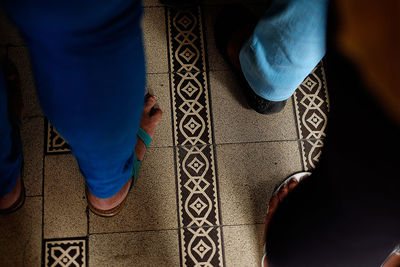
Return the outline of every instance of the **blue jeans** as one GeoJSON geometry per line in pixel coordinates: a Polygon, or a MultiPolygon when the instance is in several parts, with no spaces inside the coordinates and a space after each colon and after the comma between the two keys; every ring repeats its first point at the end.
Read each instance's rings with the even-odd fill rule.
{"type": "Polygon", "coordinates": [[[293,94],[295,90],[323,57],[326,50],[326,32],[328,0],[275,0],[267,11],[258,23],[253,34],[246,44],[242,47],[239,58],[243,73],[254,92],[263,98],[272,101],[282,101],[288,99],[293,94]]]}
{"type": "MultiPolygon", "coordinates": [[[[71,146],[72,152],[77,159],[81,171],[91,192],[99,198],[107,198],[117,193],[130,178],[133,170],[134,147],[144,101],[145,85],[145,66],[141,27],[142,9],[141,0],[89,0],[35,1],[23,0],[21,1],[4,1],[4,8],[7,14],[19,29],[29,49],[38,96],[45,115],[71,146]]],[[[7,194],[13,187],[19,174],[20,164],[18,160],[10,161],[10,149],[13,145],[6,111],[4,82],[0,82],[0,195],[7,194]]],[[[21,159],[21,150],[17,153],[21,159]]]]}

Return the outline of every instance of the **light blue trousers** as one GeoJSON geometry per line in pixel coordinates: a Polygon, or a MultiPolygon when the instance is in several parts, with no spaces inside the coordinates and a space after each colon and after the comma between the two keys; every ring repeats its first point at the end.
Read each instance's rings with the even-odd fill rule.
{"type": "Polygon", "coordinates": [[[271,6],[258,23],[252,36],[242,48],[240,54],[240,61],[243,73],[254,92],[263,98],[272,101],[282,101],[288,99],[293,94],[295,90],[324,56],[326,49],[326,32],[328,0],[274,0],[271,6]]]}

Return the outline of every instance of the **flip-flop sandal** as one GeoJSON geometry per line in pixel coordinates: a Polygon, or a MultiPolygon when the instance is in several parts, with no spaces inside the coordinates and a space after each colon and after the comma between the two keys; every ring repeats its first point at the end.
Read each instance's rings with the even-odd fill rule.
{"type": "MultiPolygon", "coordinates": [[[[112,217],[118,214],[121,210],[131,190],[133,185],[137,179],[138,178],[139,170],[140,165],[141,166],[142,162],[137,159],[136,153],[134,153],[134,161],[133,166],[132,181],[129,188],[128,193],[121,203],[116,206],[116,207],[106,210],[99,209],[94,206],[90,201],[87,202],[89,209],[94,213],[102,217],[112,217]]],[[[148,148],[152,140],[150,136],[141,128],[139,127],[137,135],[143,142],[145,145],[146,149],[148,148]]],[[[89,192],[87,185],[85,188],[86,197],[88,200],[88,196],[89,192]]]]}
{"type": "MultiPolygon", "coordinates": [[[[274,189],[273,196],[276,196],[280,190],[280,189],[286,185],[292,180],[294,179],[299,183],[305,178],[306,178],[311,175],[311,172],[300,172],[290,176],[287,178],[282,182],[274,189]]],[[[264,242],[263,250],[264,254],[261,261],[261,267],[265,267],[264,262],[267,255],[266,250],[266,245],[264,242]]],[[[269,206],[267,210],[267,216],[269,211],[269,206]]]]}
{"type": "Polygon", "coordinates": [[[218,16],[215,27],[215,40],[217,48],[235,75],[239,80],[241,87],[242,87],[246,97],[248,105],[257,112],[261,114],[273,114],[281,111],[286,106],[286,101],[271,101],[261,97],[255,93],[248,83],[242,72],[238,70],[233,65],[227,51],[228,44],[234,33],[238,31],[242,28],[252,28],[254,29],[258,21],[254,15],[244,6],[240,4],[232,4],[223,9],[218,16]]]}
{"type": "MultiPolygon", "coordinates": [[[[9,118],[11,123],[12,129],[17,139],[21,140],[22,117],[23,115],[23,102],[21,88],[20,83],[20,79],[18,71],[15,65],[8,59],[7,59],[4,65],[6,89],[7,89],[8,100],[9,118]]],[[[20,209],[23,205],[26,197],[26,193],[23,178],[23,169],[24,163],[22,159],[21,168],[21,172],[20,176],[21,182],[21,191],[19,196],[17,200],[9,207],[5,209],[0,209],[0,214],[9,214],[14,212],[20,209]]]]}
{"type": "Polygon", "coordinates": [[[19,196],[17,200],[9,207],[5,209],[0,209],[0,214],[9,214],[15,212],[20,209],[23,205],[25,201],[26,195],[24,183],[22,177],[21,179],[21,191],[19,196]]]}

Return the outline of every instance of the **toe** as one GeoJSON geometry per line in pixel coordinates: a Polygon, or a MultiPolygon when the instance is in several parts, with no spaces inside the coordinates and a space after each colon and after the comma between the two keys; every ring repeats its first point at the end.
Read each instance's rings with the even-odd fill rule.
{"type": "Polygon", "coordinates": [[[153,120],[157,123],[161,120],[163,114],[162,110],[158,108],[154,108],[151,113],[151,116],[153,120]]]}
{"type": "Polygon", "coordinates": [[[282,187],[279,191],[278,194],[278,196],[281,203],[286,196],[287,196],[288,192],[288,185],[286,184],[283,186],[282,187]]]}
{"type": "Polygon", "coordinates": [[[278,206],[279,202],[279,197],[277,195],[273,195],[270,200],[269,203],[268,210],[268,212],[267,216],[272,216],[273,212],[274,213],[278,206]]]}
{"type": "Polygon", "coordinates": [[[155,105],[157,101],[155,95],[150,95],[148,94],[147,93],[145,102],[144,107],[144,112],[148,113],[155,105]]]}
{"type": "Polygon", "coordinates": [[[292,179],[288,184],[288,191],[290,192],[298,185],[298,181],[296,179],[292,179]]]}

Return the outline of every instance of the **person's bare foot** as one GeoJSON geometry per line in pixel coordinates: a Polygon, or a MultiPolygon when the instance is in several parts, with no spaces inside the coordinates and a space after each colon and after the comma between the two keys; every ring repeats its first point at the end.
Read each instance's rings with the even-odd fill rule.
{"type": "MultiPolygon", "coordinates": [[[[155,96],[150,95],[146,95],[146,98],[141,119],[140,123],[140,127],[152,138],[155,132],[157,126],[162,117],[162,113],[161,109],[155,107],[157,101],[155,96]]],[[[88,190],[88,195],[87,193],[88,201],[96,208],[102,210],[108,210],[112,209],[122,203],[125,199],[129,191],[130,186],[132,182],[132,177],[122,188],[120,191],[110,198],[102,199],[95,196],[88,190]]],[[[144,158],[146,147],[142,140],[139,138],[137,138],[137,143],[135,147],[136,156],[139,161],[142,161],[144,158]]]]}
{"type": "MultiPolygon", "coordinates": [[[[268,210],[265,220],[264,237],[264,241],[268,240],[267,239],[267,232],[269,224],[274,214],[279,206],[279,205],[287,196],[299,183],[295,178],[294,178],[287,183],[282,186],[277,193],[272,196],[269,203],[268,210]]],[[[263,260],[264,267],[268,267],[267,257],[264,257],[263,260]]]]}
{"type": "Polygon", "coordinates": [[[0,210],[4,210],[11,207],[17,201],[21,194],[22,186],[21,178],[19,177],[14,187],[7,195],[3,196],[0,197],[0,210]]]}

